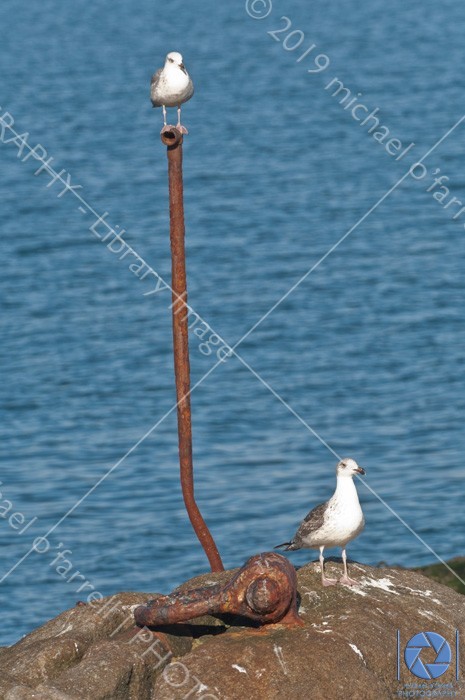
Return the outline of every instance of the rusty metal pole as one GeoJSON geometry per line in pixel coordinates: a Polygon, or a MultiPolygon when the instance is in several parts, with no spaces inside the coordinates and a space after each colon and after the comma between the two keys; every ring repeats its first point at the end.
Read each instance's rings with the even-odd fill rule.
{"type": "Polygon", "coordinates": [[[207,556],[213,572],[223,571],[224,567],[216,545],[195,501],[194,488],[190,391],[190,369],[188,339],[188,323],[187,290],[185,255],[185,236],[182,164],[182,148],[183,136],[175,127],[162,130],[161,137],[162,143],[167,146],[170,211],[170,238],[172,262],[172,303],[174,362],[177,402],[177,410],[181,484],[184,502],[192,526],[207,556]]]}

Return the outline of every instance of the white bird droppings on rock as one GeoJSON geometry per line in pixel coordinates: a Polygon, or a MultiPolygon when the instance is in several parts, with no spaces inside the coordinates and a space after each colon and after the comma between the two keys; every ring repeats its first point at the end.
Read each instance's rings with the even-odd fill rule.
{"type": "Polygon", "coordinates": [[[404,585],[401,587],[406,590],[410,591],[410,592],[422,597],[428,597],[428,598],[432,595],[432,591],[427,589],[427,590],[414,589],[404,585]]]}
{"type": "Polygon", "coordinates": [[[365,664],[366,664],[365,660],[362,653],[355,644],[351,643],[349,643],[349,645],[354,652],[360,657],[365,664]]]}
{"type": "Polygon", "coordinates": [[[247,674],[247,670],[237,664],[232,664],[232,668],[236,669],[237,670],[241,673],[243,673],[247,674]]]}
{"type": "Polygon", "coordinates": [[[365,578],[362,582],[362,586],[368,586],[380,589],[395,595],[399,595],[401,594],[397,591],[390,588],[394,585],[391,580],[387,578],[375,579],[371,578],[369,579],[365,578]]]}
{"type": "Polygon", "coordinates": [[[311,601],[315,603],[319,601],[320,600],[320,596],[318,595],[316,591],[303,589],[302,598],[308,597],[311,601]]]}
{"type": "Polygon", "coordinates": [[[125,605],[121,606],[121,610],[124,611],[129,610],[130,612],[134,612],[136,608],[140,607],[140,603],[136,603],[138,604],[129,605],[125,605]]]}
{"type": "Polygon", "coordinates": [[[273,650],[276,656],[285,675],[288,675],[287,670],[286,664],[284,660],[282,649],[282,648],[275,644],[274,643],[273,650]]]}
{"type": "MultiPolygon", "coordinates": [[[[319,629],[320,625],[316,624],[317,623],[312,623],[312,627],[315,628],[315,631],[321,633],[325,634],[326,633],[331,633],[334,631],[330,629],[319,629]]],[[[328,624],[324,622],[323,622],[322,624],[328,624]]]]}
{"type": "Polygon", "coordinates": [[[364,597],[368,595],[366,591],[363,590],[359,587],[353,587],[350,589],[348,589],[352,592],[364,597]]]}

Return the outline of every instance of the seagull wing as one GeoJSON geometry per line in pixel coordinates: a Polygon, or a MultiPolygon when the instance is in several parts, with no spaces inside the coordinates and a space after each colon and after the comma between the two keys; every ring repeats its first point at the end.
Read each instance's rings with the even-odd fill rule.
{"type": "Polygon", "coordinates": [[[152,76],[151,81],[151,86],[158,85],[159,79],[163,69],[161,68],[156,71],[156,73],[152,76]]]}
{"type": "Polygon", "coordinates": [[[328,507],[326,502],[317,506],[309,512],[299,527],[297,531],[294,539],[296,542],[300,542],[314,532],[321,528],[324,524],[326,508],[328,507]]]}
{"type": "Polygon", "coordinates": [[[158,107],[162,105],[160,104],[156,98],[156,92],[159,84],[160,78],[163,68],[161,68],[151,77],[151,100],[154,107],[158,107]]]}
{"type": "Polygon", "coordinates": [[[309,545],[305,541],[315,532],[319,530],[324,524],[327,505],[327,501],[317,506],[309,512],[300,525],[296,533],[291,541],[283,543],[275,547],[276,548],[284,547],[287,551],[297,550],[309,545]]]}

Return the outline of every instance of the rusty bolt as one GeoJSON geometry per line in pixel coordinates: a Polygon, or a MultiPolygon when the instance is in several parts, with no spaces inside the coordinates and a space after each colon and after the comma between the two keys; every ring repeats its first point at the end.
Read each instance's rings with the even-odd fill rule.
{"type": "Polygon", "coordinates": [[[268,614],[273,612],[276,606],[276,602],[279,598],[280,592],[279,585],[272,578],[265,576],[253,581],[248,588],[246,594],[246,600],[251,610],[255,611],[263,615],[268,614]]]}

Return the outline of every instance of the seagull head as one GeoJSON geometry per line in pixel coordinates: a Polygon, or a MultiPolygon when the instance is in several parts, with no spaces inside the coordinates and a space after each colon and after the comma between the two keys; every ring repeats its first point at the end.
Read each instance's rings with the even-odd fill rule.
{"type": "Polygon", "coordinates": [[[167,54],[165,61],[165,67],[176,67],[180,69],[186,73],[186,70],[183,63],[183,59],[182,55],[178,52],[171,52],[167,54]]]}
{"type": "Polygon", "coordinates": [[[337,468],[337,476],[352,477],[357,474],[365,475],[365,470],[358,465],[356,461],[350,458],[344,458],[338,463],[337,468]]]}

